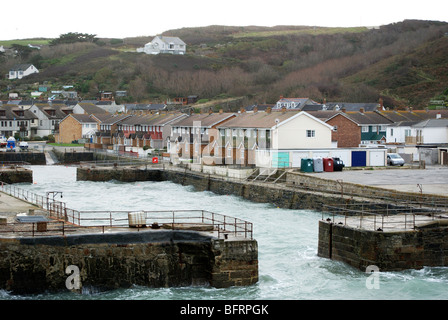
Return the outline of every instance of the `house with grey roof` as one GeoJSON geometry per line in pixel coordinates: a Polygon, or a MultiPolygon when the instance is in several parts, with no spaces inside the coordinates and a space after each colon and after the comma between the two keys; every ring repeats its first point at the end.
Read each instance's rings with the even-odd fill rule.
{"type": "Polygon", "coordinates": [[[95,114],[108,113],[106,110],[92,103],[86,103],[80,102],[82,103],[78,103],[74,108],[73,106],[73,113],[78,114],[90,114],[88,115],[95,114]]]}
{"type": "Polygon", "coordinates": [[[276,103],[273,109],[282,109],[282,108],[298,110],[298,111],[302,110],[303,107],[307,105],[317,105],[318,103],[308,98],[286,98],[282,96],[280,96],[280,98],[276,103]]]}
{"type": "Polygon", "coordinates": [[[143,52],[147,54],[158,54],[162,53],[177,54],[182,55],[186,53],[186,44],[180,38],[176,37],[169,37],[160,35],[155,37],[152,41],[148,43],[142,48],[137,49],[138,52],[143,52]]]}
{"type": "Polygon", "coordinates": [[[30,64],[18,64],[14,66],[9,70],[8,79],[12,80],[13,79],[22,79],[22,78],[35,73],[39,73],[39,71],[34,65],[30,64]]]}
{"type": "Polygon", "coordinates": [[[41,137],[50,135],[55,133],[58,129],[60,121],[66,117],[66,116],[74,111],[69,107],[64,104],[36,103],[28,109],[30,111],[37,116],[38,120],[38,125],[35,134],[36,135],[41,137]]]}
{"type": "Polygon", "coordinates": [[[21,138],[29,138],[33,136],[36,132],[38,123],[38,119],[36,115],[28,110],[24,110],[16,105],[5,104],[0,107],[0,134],[5,137],[14,136],[18,136],[21,138]]]}
{"type": "Polygon", "coordinates": [[[149,104],[125,104],[124,107],[124,112],[131,113],[140,113],[156,111],[161,111],[166,109],[168,105],[164,104],[156,104],[153,103],[149,104]]]}
{"type": "Polygon", "coordinates": [[[415,137],[416,143],[419,144],[448,144],[448,119],[428,119],[417,123],[412,126],[411,137],[415,137]]]}

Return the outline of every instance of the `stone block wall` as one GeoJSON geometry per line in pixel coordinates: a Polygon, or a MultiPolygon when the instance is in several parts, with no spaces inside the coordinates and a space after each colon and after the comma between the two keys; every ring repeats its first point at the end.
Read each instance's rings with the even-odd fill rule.
{"type": "Polygon", "coordinates": [[[0,181],[10,184],[17,183],[21,183],[25,182],[28,183],[32,183],[33,181],[33,177],[32,170],[21,168],[13,169],[5,168],[0,170],[0,181]]]}
{"type": "Polygon", "coordinates": [[[426,266],[448,266],[448,226],[436,222],[427,226],[408,231],[392,232],[369,231],[360,229],[351,228],[341,225],[333,224],[326,221],[319,221],[318,256],[344,262],[363,271],[370,265],[376,265],[380,271],[393,271],[409,269],[420,269],[426,266]]]}
{"type": "Polygon", "coordinates": [[[38,293],[45,291],[59,291],[68,290],[66,282],[71,273],[65,273],[68,266],[76,266],[79,270],[81,288],[90,288],[96,290],[104,290],[129,287],[133,285],[139,285],[151,287],[165,287],[199,285],[223,287],[255,284],[258,280],[258,252],[256,240],[251,240],[238,242],[220,240],[204,236],[197,232],[187,231],[142,231],[136,232],[128,232],[109,234],[72,235],[64,237],[42,237],[18,239],[0,239],[0,288],[16,294],[38,293]]]}

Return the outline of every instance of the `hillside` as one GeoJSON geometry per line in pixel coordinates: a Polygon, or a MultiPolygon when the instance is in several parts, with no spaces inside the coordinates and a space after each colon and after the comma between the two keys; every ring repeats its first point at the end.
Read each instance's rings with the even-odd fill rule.
{"type": "Polygon", "coordinates": [[[165,55],[149,56],[134,50],[150,41],[153,37],[141,37],[122,39],[100,39],[95,43],[79,43],[50,46],[44,44],[40,50],[34,50],[25,56],[15,57],[0,55],[0,71],[5,75],[13,64],[25,62],[33,63],[41,72],[18,81],[0,80],[1,99],[7,99],[7,86],[16,85],[15,90],[25,94],[36,89],[37,83],[46,83],[56,90],[63,85],[73,85],[83,99],[96,98],[99,91],[127,90],[128,95],[122,102],[138,102],[163,101],[180,96],[196,95],[204,99],[211,99],[231,97],[246,97],[243,103],[275,103],[280,95],[295,97],[308,97],[316,101],[377,102],[381,96],[387,107],[398,108],[409,106],[416,108],[426,107],[432,99],[448,99],[448,69],[448,23],[408,20],[403,22],[372,29],[362,28],[331,28],[296,26],[258,27],[236,27],[214,26],[199,28],[186,28],[166,31],[164,35],[179,36],[187,45],[187,54],[183,56],[165,55]]]}

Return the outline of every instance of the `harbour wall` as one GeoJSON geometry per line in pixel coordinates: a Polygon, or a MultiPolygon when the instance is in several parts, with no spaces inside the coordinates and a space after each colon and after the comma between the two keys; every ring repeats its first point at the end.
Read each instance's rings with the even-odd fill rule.
{"type": "Polygon", "coordinates": [[[34,165],[45,165],[46,161],[45,154],[41,152],[28,152],[19,151],[15,152],[0,152],[0,162],[27,162],[34,165]]]}
{"type": "Polygon", "coordinates": [[[220,288],[250,285],[258,282],[258,249],[256,240],[232,241],[218,239],[192,231],[170,230],[157,230],[114,233],[67,235],[63,237],[0,238],[0,288],[16,294],[29,294],[50,291],[50,292],[73,289],[80,292],[84,290],[105,290],[129,287],[133,285],[139,285],[151,287],[164,287],[202,285],[220,288]],[[80,287],[67,286],[67,279],[76,273],[67,272],[67,267],[77,267],[80,287]]]}
{"type": "Polygon", "coordinates": [[[24,168],[14,167],[10,167],[6,166],[1,168],[0,173],[0,181],[10,184],[17,183],[21,183],[23,182],[28,183],[32,183],[33,181],[33,174],[32,170],[29,170],[24,168]]]}
{"type": "MultiPolygon", "coordinates": [[[[347,183],[343,183],[344,192],[338,191],[338,183],[302,174],[292,174],[286,177],[286,185],[281,186],[271,183],[255,183],[242,180],[230,180],[197,172],[186,171],[177,172],[170,169],[151,173],[159,180],[168,180],[184,185],[192,185],[199,191],[207,190],[220,194],[233,194],[255,202],[271,203],[279,207],[291,209],[308,209],[322,211],[323,205],[341,203],[359,204],[365,208],[374,209],[376,213],[393,214],[401,212],[406,207],[399,204],[408,201],[420,202],[428,200],[420,194],[393,191],[347,183]],[[364,195],[362,199],[356,200],[349,193],[364,195]],[[294,185],[301,186],[295,189],[294,185]]],[[[334,224],[323,219],[319,221],[318,242],[318,256],[344,262],[363,271],[370,265],[374,265],[383,271],[411,269],[419,269],[425,266],[448,266],[448,222],[435,222],[410,230],[393,232],[373,231],[352,228],[345,225],[334,224]]],[[[87,179],[94,177],[99,181],[100,177],[92,171],[78,170],[78,178],[87,179]]],[[[104,170],[101,179],[108,179],[108,170],[104,170]]],[[[141,172],[148,180],[152,179],[151,175],[141,172]]],[[[440,200],[446,201],[446,197],[440,196],[440,200]]],[[[419,211],[424,212],[421,207],[419,211]]]]}
{"type": "MultiPolygon", "coordinates": [[[[289,209],[305,209],[322,211],[322,205],[329,205],[343,202],[352,204],[361,203],[378,211],[382,205],[386,209],[385,202],[389,201],[389,214],[394,206],[398,208],[406,201],[420,202],[427,199],[421,194],[395,191],[343,182],[341,192],[341,186],[338,182],[310,176],[299,173],[287,173],[283,184],[248,181],[241,179],[228,179],[222,176],[187,170],[157,169],[145,169],[121,167],[113,168],[86,168],[77,168],[77,179],[81,181],[104,181],[115,180],[128,182],[135,181],[170,181],[183,185],[193,185],[197,191],[209,191],[219,194],[240,196],[250,201],[262,203],[270,203],[278,207],[289,209]],[[354,192],[358,197],[350,196],[354,192]]],[[[430,195],[432,200],[438,197],[430,195]]]]}
{"type": "Polygon", "coordinates": [[[325,221],[319,221],[318,256],[344,262],[364,272],[368,266],[376,266],[381,271],[396,271],[408,269],[420,269],[426,266],[448,266],[448,220],[440,220],[418,227],[414,230],[391,232],[371,231],[335,224],[325,221]]]}
{"type": "Polygon", "coordinates": [[[229,180],[221,178],[217,176],[188,171],[188,172],[172,170],[156,170],[152,169],[146,170],[127,168],[77,168],[77,180],[82,181],[105,181],[114,180],[130,182],[131,181],[171,181],[183,185],[193,185],[197,191],[209,191],[219,194],[240,196],[253,202],[270,203],[278,207],[293,209],[320,209],[323,203],[331,203],[341,197],[337,195],[329,195],[309,192],[280,187],[274,184],[252,183],[242,180],[229,180]]]}

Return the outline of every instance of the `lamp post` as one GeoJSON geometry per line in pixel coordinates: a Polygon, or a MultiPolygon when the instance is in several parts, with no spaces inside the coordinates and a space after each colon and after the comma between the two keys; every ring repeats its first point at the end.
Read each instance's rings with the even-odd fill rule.
{"type": "Polygon", "coordinates": [[[63,191],[48,191],[50,192],[46,192],[46,198],[47,206],[47,210],[51,210],[49,208],[49,195],[52,194],[52,200],[54,203],[55,199],[55,196],[59,194],[61,195],[61,199],[63,197],[62,192],[63,191]]]}

